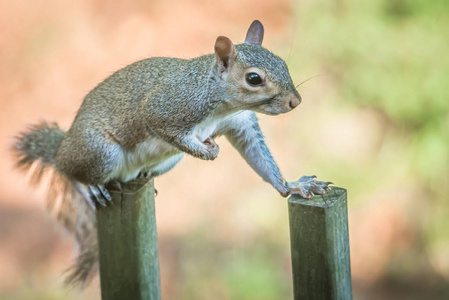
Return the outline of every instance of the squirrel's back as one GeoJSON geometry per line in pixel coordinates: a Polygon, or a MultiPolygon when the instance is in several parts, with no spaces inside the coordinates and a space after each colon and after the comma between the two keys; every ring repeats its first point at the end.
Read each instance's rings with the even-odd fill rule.
{"type": "MultiPolygon", "coordinates": [[[[159,57],[149,58],[136,62],[121,69],[112,74],[87,94],[68,133],[79,135],[85,130],[86,126],[93,130],[97,129],[102,131],[106,129],[120,145],[127,149],[131,149],[148,137],[148,125],[159,124],[169,125],[168,123],[185,119],[201,111],[203,104],[198,100],[207,86],[207,80],[214,61],[214,56],[209,54],[188,60],[179,58],[159,57]]],[[[186,126],[185,122],[179,126],[186,126]]]]}

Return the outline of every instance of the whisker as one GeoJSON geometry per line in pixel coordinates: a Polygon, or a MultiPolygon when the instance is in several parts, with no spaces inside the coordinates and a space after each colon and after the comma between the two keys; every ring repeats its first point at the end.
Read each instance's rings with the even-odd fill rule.
{"type": "Polygon", "coordinates": [[[244,112],[245,111],[247,110],[241,110],[237,112],[236,113],[227,115],[223,120],[224,121],[226,121],[244,112]]]}
{"type": "Polygon", "coordinates": [[[222,121],[226,121],[244,112],[245,111],[270,102],[274,97],[271,98],[265,99],[258,101],[254,103],[245,104],[231,108],[220,113],[226,115],[222,121]],[[234,113],[230,113],[230,112],[235,110],[236,112],[234,113]]]}
{"type": "Polygon", "coordinates": [[[291,40],[290,44],[290,48],[289,53],[287,57],[286,61],[287,63],[290,59],[290,57],[292,52],[294,37],[296,35],[295,30],[296,32],[296,26],[293,26],[293,28],[290,33],[290,40],[291,40]]]}
{"type": "Polygon", "coordinates": [[[303,81],[294,87],[296,88],[301,85],[310,80],[317,77],[321,76],[321,74],[320,74],[313,76],[303,81]]]}
{"type": "Polygon", "coordinates": [[[222,112],[220,112],[226,114],[229,113],[231,111],[236,110],[234,111],[243,110],[248,110],[268,103],[275,97],[271,97],[273,98],[264,99],[253,103],[243,104],[229,109],[222,112]]]}

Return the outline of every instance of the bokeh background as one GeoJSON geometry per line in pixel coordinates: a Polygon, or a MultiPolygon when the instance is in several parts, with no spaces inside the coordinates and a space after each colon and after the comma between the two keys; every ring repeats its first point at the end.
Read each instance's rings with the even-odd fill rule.
{"type": "MultiPolygon", "coordinates": [[[[171,56],[189,58],[211,52],[217,35],[226,35],[236,43],[242,43],[251,20],[260,19],[266,28],[264,46],[287,60],[295,84],[311,78],[298,88],[304,102],[291,113],[275,117],[260,116],[261,125],[273,154],[286,178],[293,181],[305,174],[315,174],[348,189],[352,273],[355,299],[449,299],[449,116],[448,112],[449,94],[449,2],[444,0],[327,0],[277,1],[121,0],[114,1],[92,0],[67,1],[53,0],[0,0],[0,299],[101,299],[98,279],[84,291],[63,288],[61,274],[73,260],[72,240],[45,211],[44,187],[36,190],[29,187],[26,176],[15,170],[8,148],[14,135],[28,125],[44,119],[57,121],[64,129],[69,127],[85,94],[114,71],[137,60],[152,56],[171,56]]],[[[155,180],[159,194],[156,198],[163,294],[163,299],[292,299],[292,291],[287,208],[286,201],[249,168],[224,138],[217,140],[222,150],[214,163],[186,157],[174,170],[155,180]]]]}

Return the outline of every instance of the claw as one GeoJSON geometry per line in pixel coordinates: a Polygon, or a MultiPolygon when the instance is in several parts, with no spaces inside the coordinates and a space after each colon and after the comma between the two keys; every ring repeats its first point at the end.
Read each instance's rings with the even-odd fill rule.
{"type": "Polygon", "coordinates": [[[109,202],[113,201],[112,200],[112,198],[110,194],[106,188],[102,185],[99,185],[97,186],[100,191],[102,196],[109,202]]]}
{"type": "Polygon", "coordinates": [[[331,189],[328,185],[334,183],[330,182],[326,182],[318,181],[317,182],[315,175],[310,176],[302,176],[298,181],[294,182],[288,182],[286,185],[290,192],[289,194],[295,194],[299,195],[303,198],[308,199],[317,194],[323,195],[327,191],[331,189]]]}
{"type": "Polygon", "coordinates": [[[105,207],[109,204],[107,203],[112,201],[112,198],[110,194],[106,188],[102,185],[93,185],[88,187],[88,190],[91,197],[94,203],[97,203],[105,207]]]}
{"type": "Polygon", "coordinates": [[[149,178],[151,174],[149,171],[144,171],[146,172],[139,172],[138,176],[136,177],[139,178],[149,178]]]}
{"type": "Polygon", "coordinates": [[[105,186],[108,191],[112,190],[113,191],[123,192],[121,183],[117,180],[113,180],[113,181],[108,182],[105,186]]]}

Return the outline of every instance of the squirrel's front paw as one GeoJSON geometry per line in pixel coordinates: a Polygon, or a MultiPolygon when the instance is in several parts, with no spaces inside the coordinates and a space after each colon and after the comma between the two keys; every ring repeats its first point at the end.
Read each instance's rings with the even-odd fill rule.
{"type": "Polygon", "coordinates": [[[219,147],[215,142],[212,137],[208,137],[203,143],[206,147],[205,151],[202,153],[201,158],[205,160],[214,160],[218,155],[219,151],[219,147]]]}
{"type": "Polygon", "coordinates": [[[298,195],[304,198],[308,199],[315,194],[319,194],[323,195],[327,191],[331,189],[328,184],[332,184],[332,182],[328,182],[316,181],[316,176],[302,176],[298,181],[294,182],[287,182],[286,185],[289,191],[289,195],[298,195]]]}

